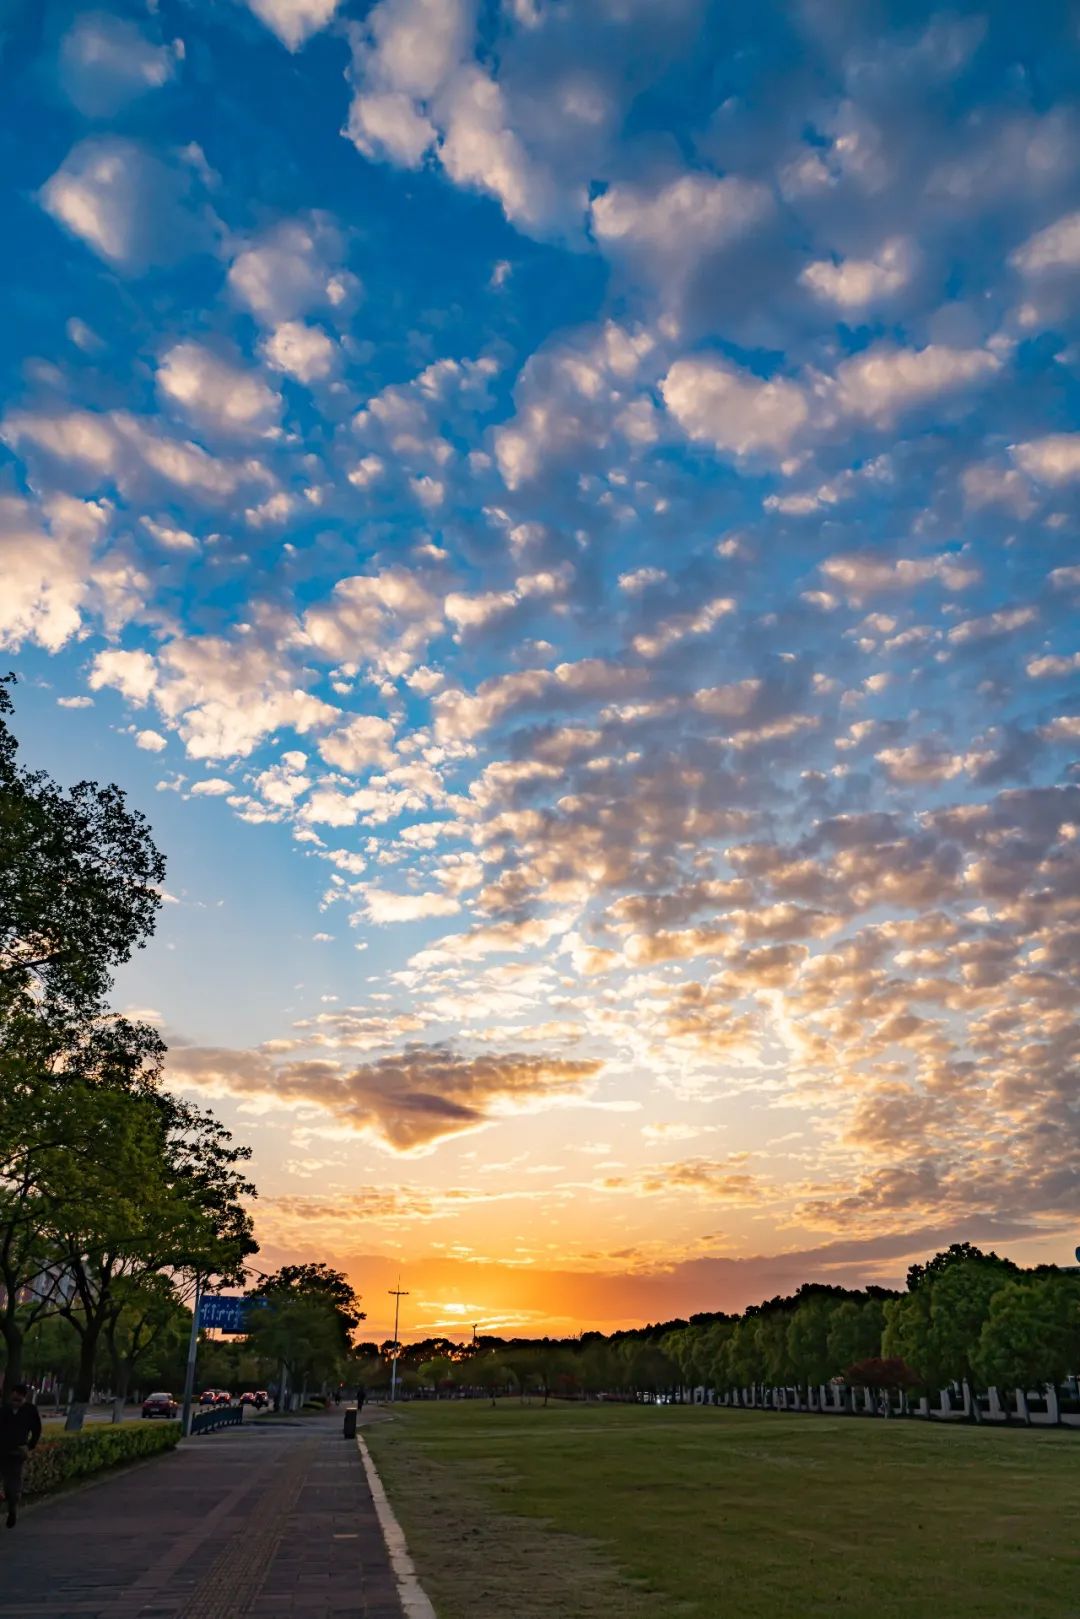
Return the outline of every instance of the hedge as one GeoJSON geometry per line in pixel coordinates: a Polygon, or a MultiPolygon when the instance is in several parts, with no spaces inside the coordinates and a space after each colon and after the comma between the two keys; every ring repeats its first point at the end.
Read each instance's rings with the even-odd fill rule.
{"type": "Polygon", "coordinates": [[[180,1437],[180,1422],[167,1421],[95,1425],[77,1433],[46,1433],[28,1459],[24,1474],[24,1494],[36,1498],[53,1492],[90,1475],[140,1459],[163,1453],[175,1447],[180,1437]]]}

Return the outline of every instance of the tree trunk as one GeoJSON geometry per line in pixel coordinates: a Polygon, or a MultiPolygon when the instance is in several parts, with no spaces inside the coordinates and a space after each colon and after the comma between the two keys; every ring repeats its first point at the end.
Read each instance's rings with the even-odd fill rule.
{"type": "Polygon", "coordinates": [[[115,1424],[123,1421],[123,1412],[126,1404],[130,1380],[130,1363],[122,1357],[118,1360],[114,1360],[113,1383],[113,1391],[114,1395],[111,1421],[115,1424]]]}
{"type": "Polygon", "coordinates": [[[73,1396],[69,1409],[65,1426],[66,1432],[78,1432],[82,1430],[86,1409],[92,1395],[94,1383],[94,1372],[100,1327],[89,1320],[83,1330],[80,1345],[79,1364],[73,1396]]]}
{"type": "Polygon", "coordinates": [[[8,1389],[22,1381],[24,1346],[24,1336],[21,1328],[14,1318],[5,1316],[2,1322],[2,1329],[6,1350],[6,1357],[4,1375],[4,1388],[8,1389]]]}

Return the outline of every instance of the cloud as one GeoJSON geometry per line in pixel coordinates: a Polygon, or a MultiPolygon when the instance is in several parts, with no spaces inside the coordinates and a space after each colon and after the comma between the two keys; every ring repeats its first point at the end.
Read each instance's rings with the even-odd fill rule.
{"type": "Polygon", "coordinates": [[[660,387],[666,406],[689,438],[742,456],[761,453],[774,456],[783,453],[810,417],[807,397],[799,385],[782,377],[767,381],[712,357],[700,356],[674,362],[660,387]]]}
{"type": "Polygon", "coordinates": [[[394,760],[393,747],[394,725],[382,717],[370,715],[357,715],[349,720],[347,724],[323,737],[319,745],[320,754],[326,763],[350,774],[357,773],[378,766],[388,767],[394,760]]]}
{"type": "Polygon", "coordinates": [[[615,1175],[605,1177],[600,1184],[607,1191],[632,1193],[636,1195],[663,1197],[688,1193],[707,1201],[751,1205],[761,1202],[766,1194],[758,1179],[739,1167],[740,1159],[722,1163],[699,1158],[670,1162],[640,1171],[631,1176],[615,1175]]]}
{"type": "Polygon", "coordinates": [[[143,751],[155,752],[162,752],[167,746],[167,739],[159,733],[151,729],[145,729],[137,732],[135,738],[136,746],[143,751]]]}
{"type": "Polygon", "coordinates": [[[565,461],[577,462],[592,450],[602,450],[620,433],[632,443],[651,444],[655,431],[640,434],[641,416],[627,415],[644,405],[647,423],[653,408],[639,396],[641,374],[653,354],[655,340],[647,330],[628,328],[610,320],[598,328],[586,330],[534,354],[523,369],[514,388],[516,415],[494,431],[495,459],[507,489],[517,490],[565,461]]]}
{"type": "Polygon", "coordinates": [[[666,297],[681,286],[704,256],[721,251],[747,234],[772,211],[772,197],[764,185],[735,175],[723,177],[705,173],[688,173],[654,187],[623,183],[612,184],[591,205],[592,231],[598,243],[612,255],[628,256],[663,287],[666,297]]]}
{"type": "Polygon", "coordinates": [[[884,243],[874,258],[863,260],[851,258],[837,262],[826,260],[812,262],[801,271],[799,281],[817,297],[836,306],[842,311],[858,311],[894,295],[905,287],[911,279],[914,259],[911,244],[904,238],[894,238],[884,243]]]}
{"type": "Polygon", "coordinates": [[[95,593],[92,557],[110,522],[111,510],[105,503],[83,502],[60,496],[45,501],[39,509],[17,495],[0,496],[0,626],[0,647],[16,652],[25,642],[33,642],[54,653],[80,633],[84,613],[95,593]]]}
{"type": "Polygon", "coordinates": [[[298,52],[314,34],[324,29],[332,21],[341,0],[244,0],[250,10],[281,42],[292,53],[298,52]]]}
{"type": "Polygon", "coordinates": [[[197,443],[168,436],[154,418],[141,418],[120,410],[101,412],[73,409],[48,411],[11,411],[0,424],[0,437],[24,456],[35,455],[76,488],[90,491],[113,483],[127,497],[166,486],[198,501],[221,503],[244,489],[266,488],[271,479],[265,468],[254,459],[241,462],[212,456],[197,443]]]}
{"type": "Polygon", "coordinates": [[[1055,433],[1014,446],[1012,454],[1023,471],[1036,480],[1053,485],[1067,484],[1080,478],[1080,433],[1055,433]]]}
{"type": "Polygon", "coordinates": [[[155,45],[130,21],[107,12],[85,12],[78,16],[62,39],[60,49],[60,82],[76,108],[89,117],[109,117],[146,92],[163,87],[174,77],[184,54],[182,42],[178,40],[169,45],[155,45]]]}
{"type": "Polygon", "coordinates": [[[268,363],[275,369],[285,373],[304,384],[325,380],[333,374],[337,366],[338,348],[321,327],[290,320],[277,326],[263,344],[263,352],[268,363]]]}
{"type": "Polygon", "coordinates": [[[430,917],[453,915],[460,910],[459,902],[447,894],[431,893],[401,894],[368,886],[364,891],[364,917],[377,925],[414,921],[430,917]]]}
{"type": "Polygon", "coordinates": [[[885,425],[903,413],[943,396],[971,387],[999,373],[1003,365],[999,357],[986,349],[958,349],[943,345],[930,345],[921,350],[899,348],[882,342],[869,350],[841,363],[836,372],[836,402],[844,413],[885,425]]]}
{"type": "Polygon", "coordinates": [[[473,7],[461,0],[382,0],[368,12],[363,28],[354,31],[352,76],[355,90],[345,134],[365,156],[415,169],[432,149],[447,176],[457,185],[489,195],[499,202],[509,220],[522,228],[543,232],[555,227],[571,210],[581,213],[586,195],[581,187],[569,208],[547,166],[530,150],[515,127],[501,82],[472,57],[473,7]]]}
{"type": "Polygon", "coordinates": [[[1060,271],[1066,272],[1080,268],[1080,211],[1067,215],[1036,233],[1011,254],[1011,263],[1024,274],[1034,276],[1060,271]]]}
{"type": "Polygon", "coordinates": [[[361,575],[340,579],[326,602],[311,608],[303,617],[303,633],[309,645],[331,660],[346,660],[356,655],[398,677],[419,662],[430,639],[444,623],[439,599],[419,573],[395,566],[376,575],[361,575]]]}
{"type": "Polygon", "coordinates": [[[197,343],[189,341],[175,345],[162,356],[158,366],[156,380],[159,394],[166,402],[175,406],[186,419],[202,429],[240,438],[265,437],[276,430],[282,409],[281,397],[256,374],[232,364],[197,343]]]}
{"type": "Polygon", "coordinates": [[[591,1059],[554,1058],[514,1053],[464,1056],[442,1046],[409,1046],[401,1053],[350,1068],[327,1061],[273,1063],[258,1053],[187,1047],[173,1048],[169,1058],[170,1077],[179,1085],[241,1098],[254,1097],[321,1110],[347,1127],[398,1153],[428,1152],[443,1139],[478,1128],[499,1118],[580,1099],[603,1065],[591,1059]]]}
{"type": "Polygon", "coordinates": [[[965,558],[947,553],[925,558],[906,558],[888,559],[875,552],[860,552],[829,557],[819,567],[831,584],[838,586],[855,603],[876,595],[912,591],[927,583],[938,582],[946,591],[959,592],[980,581],[981,569],[965,558]]]}
{"type": "Polygon", "coordinates": [[[297,320],[315,310],[335,310],[347,305],[358,293],[356,278],[342,267],[345,249],[342,234],[327,214],[316,211],[275,225],[236,254],[228,272],[228,284],[235,297],[263,324],[272,327],[297,320]]]}
{"type": "Polygon", "coordinates": [[[139,275],[155,264],[170,264],[190,252],[211,245],[209,216],[193,209],[193,172],[180,163],[164,161],[136,141],[112,136],[99,136],[80,141],[40,191],[40,202],[48,213],[100,257],[127,274],[139,275]]]}

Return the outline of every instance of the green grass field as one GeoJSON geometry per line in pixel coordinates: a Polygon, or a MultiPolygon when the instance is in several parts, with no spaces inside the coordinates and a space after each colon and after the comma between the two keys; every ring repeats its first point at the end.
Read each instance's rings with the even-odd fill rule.
{"type": "Polygon", "coordinates": [[[477,1401],[409,1405],[364,1430],[426,1589],[443,1619],[797,1619],[1061,1619],[1080,1614],[1080,1433],[994,1430],[679,1407],[489,1404],[477,1401]]]}

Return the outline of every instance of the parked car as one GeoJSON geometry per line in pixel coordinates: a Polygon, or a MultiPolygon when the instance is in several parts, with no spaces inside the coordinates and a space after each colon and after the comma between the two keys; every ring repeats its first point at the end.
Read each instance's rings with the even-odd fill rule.
{"type": "Polygon", "coordinates": [[[264,1390],[257,1390],[254,1395],[254,1402],[256,1409],[262,1409],[269,1406],[270,1402],[270,1397],[268,1391],[264,1390]]]}
{"type": "Polygon", "coordinates": [[[160,1391],[148,1395],[142,1404],[142,1417],[147,1418],[158,1416],[168,1418],[174,1418],[178,1411],[178,1404],[171,1393],[160,1391]]]}

